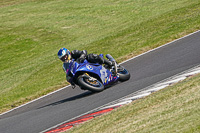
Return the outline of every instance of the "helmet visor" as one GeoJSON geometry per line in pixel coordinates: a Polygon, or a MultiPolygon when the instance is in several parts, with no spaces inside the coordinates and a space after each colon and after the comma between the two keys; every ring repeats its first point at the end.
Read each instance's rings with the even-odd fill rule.
{"type": "Polygon", "coordinates": [[[60,59],[64,62],[67,60],[68,60],[68,55],[67,54],[60,59]]]}

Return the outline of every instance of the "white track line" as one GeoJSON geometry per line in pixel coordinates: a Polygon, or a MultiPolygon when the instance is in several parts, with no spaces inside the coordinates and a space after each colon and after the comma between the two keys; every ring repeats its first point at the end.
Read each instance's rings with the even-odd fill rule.
{"type": "Polygon", "coordinates": [[[134,100],[147,96],[151,94],[151,92],[144,92],[144,93],[134,96],[133,96],[126,98],[125,98],[119,101],[123,101],[132,100],[130,101],[134,100]]]}
{"type": "MultiPolygon", "coordinates": [[[[197,31],[192,33],[191,33],[185,36],[175,40],[171,42],[167,43],[163,45],[148,51],[137,56],[131,58],[120,63],[118,64],[122,64],[134,59],[146,54],[156,50],[172,43],[187,37],[199,32],[200,32],[200,30],[197,31]]],[[[22,107],[26,105],[34,102],[45,97],[55,93],[64,89],[71,86],[72,85],[68,85],[68,86],[61,88],[55,91],[43,96],[31,101],[27,103],[12,109],[8,111],[1,114],[0,115],[1,116],[17,109],[22,107]]]]}
{"type": "Polygon", "coordinates": [[[132,101],[137,99],[142,98],[149,95],[153,92],[158,91],[172,84],[174,84],[183,80],[187,78],[185,77],[191,76],[190,72],[188,71],[193,70],[197,72],[192,75],[199,73],[200,73],[200,71],[197,69],[200,69],[200,65],[197,66],[193,67],[193,68],[180,73],[172,76],[168,78],[154,84],[144,88],[144,89],[139,90],[133,93],[123,97],[114,101],[104,105],[97,109],[97,111],[103,109],[110,107],[113,107],[113,105],[120,105],[117,103],[126,103],[127,101],[129,104],[131,99],[132,101]]]}

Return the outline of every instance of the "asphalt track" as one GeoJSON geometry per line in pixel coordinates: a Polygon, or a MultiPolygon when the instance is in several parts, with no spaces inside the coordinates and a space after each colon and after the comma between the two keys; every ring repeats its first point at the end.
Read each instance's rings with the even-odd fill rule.
{"type": "Polygon", "coordinates": [[[10,112],[0,116],[0,132],[5,133],[35,133],[43,131],[49,128],[72,118],[80,115],[96,108],[110,102],[120,98],[144,88],[155,83],[179,73],[200,64],[200,31],[183,38],[175,41],[169,44],[147,53],[143,55],[128,61],[122,64],[124,66],[128,69],[131,74],[130,80],[125,82],[121,82],[99,93],[92,93],[88,91],[84,91],[78,88],[72,89],[71,87],[67,87],[67,88],[50,95],[10,112]]]}

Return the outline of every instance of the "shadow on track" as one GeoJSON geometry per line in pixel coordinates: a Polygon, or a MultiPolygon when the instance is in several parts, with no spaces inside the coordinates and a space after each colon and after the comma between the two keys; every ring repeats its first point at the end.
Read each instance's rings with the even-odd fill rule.
{"type": "MultiPolygon", "coordinates": [[[[100,92],[94,92],[88,91],[83,93],[69,98],[55,102],[47,105],[45,105],[41,107],[37,108],[38,109],[44,108],[50,106],[54,106],[67,102],[72,101],[86,97],[90,96],[91,95],[97,94],[98,93],[102,93],[100,92]]],[[[105,86],[105,90],[118,84],[121,84],[121,82],[119,82],[109,85],[105,86]]]]}
{"type": "Polygon", "coordinates": [[[95,93],[88,91],[86,92],[85,92],[81,94],[75,96],[62,100],[49,104],[38,108],[37,109],[45,108],[45,107],[58,105],[63,103],[75,100],[83,98],[91,95],[95,94],[95,93]]]}

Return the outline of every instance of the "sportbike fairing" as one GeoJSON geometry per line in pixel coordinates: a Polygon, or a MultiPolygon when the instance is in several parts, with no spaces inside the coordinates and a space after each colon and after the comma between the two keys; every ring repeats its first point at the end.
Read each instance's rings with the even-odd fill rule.
{"type": "Polygon", "coordinates": [[[111,71],[110,71],[101,65],[97,63],[90,63],[86,60],[82,63],[78,63],[73,60],[71,61],[73,62],[68,63],[64,63],[63,66],[65,72],[69,75],[70,73],[72,74],[71,77],[73,74],[73,78],[74,78],[76,73],[81,71],[82,72],[94,73],[99,76],[101,80],[104,85],[108,85],[110,83],[115,82],[117,81],[119,77],[117,76],[113,76],[111,71]]]}

